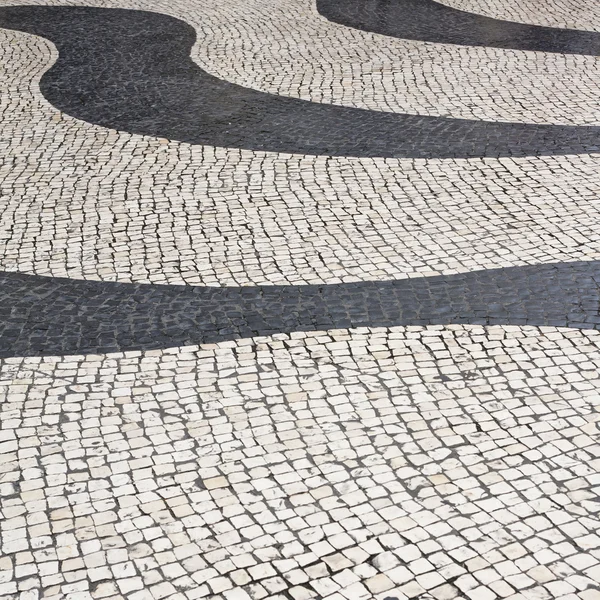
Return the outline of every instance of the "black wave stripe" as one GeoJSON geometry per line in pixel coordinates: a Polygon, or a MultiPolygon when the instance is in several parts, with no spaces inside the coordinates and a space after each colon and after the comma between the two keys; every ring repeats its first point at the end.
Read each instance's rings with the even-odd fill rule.
{"type": "Polygon", "coordinates": [[[431,0],[317,0],[317,9],[320,14],[332,22],[357,29],[398,38],[439,43],[558,53],[600,56],[600,33],[531,25],[495,19],[453,8],[431,0]]]}
{"type": "MultiPolygon", "coordinates": [[[[180,20],[157,13],[143,11],[84,7],[17,6],[0,8],[0,27],[36,34],[51,40],[59,50],[58,62],[42,76],[41,92],[55,107],[76,118],[113,129],[196,144],[253,150],[317,155],[371,157],[450,158],[573,154],[599,151],[600,127],[500,123],[380,112],[316,103],[259,92],[218,79],[199,68],[188,56],[196,37],[194,29],[180,20]]],[[[429,23],[438,32],[447,25],[429,23]]]]}
{"type": "Polygon", "coordinates": [[[404,325],[459,324],[547,325],[591,329],[600,329],[600,261],[593,261],[495,269],[448,276],[422,277],[384,282],[368,282],[326,285],[236,287],[206,287],[130,284],[51,278],[4,272],[0,274],[0,357],[55,355],[157,349],[281,333],[363,327],[388,327],[404,325]]]}

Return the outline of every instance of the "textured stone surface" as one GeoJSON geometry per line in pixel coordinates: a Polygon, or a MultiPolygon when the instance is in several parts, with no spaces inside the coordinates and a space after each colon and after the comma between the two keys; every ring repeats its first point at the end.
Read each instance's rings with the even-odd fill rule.
{"type": "Polygon", "coordinates": [[[82,357],[5,359],[0,376],[3,401],[2,552],[9,567],[5,596],[17,596],[17,590],[42,590],[45,598],[77,593],[91,597],[258,598],[428,598],[435,598],[550,597],[595,598],[600,554],[597,511],[600,333],[546,328],[449,326],[337,331],[276,336],[210,346],[82,357]]]}
{"type": "Polygon", "coordinates": [[[545,27],[492,18],[460,9],[460,4],[455,8],[434,0],[352,0],[342,3],[335,0],[317,0],[317,7],[320,14],[337,23],[380,34],[406,39],[443,43],[545,52],[592,55],[600,55],[600,36],[597,32],[545,27]]]}
{"type": "Polygon", "coordinates": [[[276,286],[220,287],[145,285],[89,282],[4,273],[0,277],[0,356],[75,354],[163,348],[194,343],[209,343],[270,334],[348,328],[465,323],[551,326],[600,330],[600,263],[576,262],[478,271],[457,275],[400,279],[394,281],[302,286],[289,285],[276,286]]]}
{"type": "MultiPolygon", "coordinates": [[[[309,0],[96,0],[83,9],[37,0],[26,10],[0,0],[0,17],[30,14],[29,32],[0,28],[0,499],[0,600],[387,600],[598,600],[600,596],[600,491],[599,168],[598,150],[556,154],[559,130],[585,136],[600,124],[598,58],[589,54],[516,50],[533,40],[510,40],[509,48],[404,40],[338,25],[324,18],[309,0]],[[455,132],[552,131],[548,139],[526,137],[460,138],[410,128],[401,140],[382,123],[454,124],[455,132]],[[288,121],[300,105],[310,141],[268,120],[273,104],[288,121]],[[236,116],[237,135],[212,121],[215,111],[236,116]],[[437,158],[407,158],[407,144],[436,151],[437,158]],[[221,94],[208,113],[199,107],[210,94],[203,82],[221,94]],[[249,124],[260,113],[270,133],[264,139],[249,124]],[[123,13],[155,25],[132,30],[123,13]],[[360,128],[378,122],[381,136],[360,128]],[[172,24],[182,38],[165,40],[172,24]],[[338,151],[325,147],[334,131],[338,151]],[[328,115],[345,115],[340,129],[328,115]]],[[[599,25],[597,6],[589,1],[444,0],[443,5],[493,19],[595,32],[599,25]]],[[[556,39],[595,39],[598,34],[552,32],[556,39]]],[[[432,24],[431,36],[453,32],[432,24]]]]}
{"type": "MultiPolygon", "coordinates": [[[[59,54],[57,62],[40,83],[41,92],[53,105],[74,117],[114,129],[197,144],[314,155],[398,158],[437,158],[490,157],[592,153],[600,151],[598,127],[488,122],[421,115],[394,114],[320,104],[268,95],[219,80],[200,69],[187,57],[195,39],[193,28],[181,21],[154,12],[78,7],[8,7],[0,9],[0,26],[45,36],[56,44],[59,54]]],[[[590,38],[570,44],[569,49],[580,54],[580,47],[596,49],[598,35],[582,32],[590,38]]],[[[378,23],[401,22],[404,9],[400,3],[397,13],[375,17],[378,23]]],[[[424,25],[443,21],[438,14],[420,14],[414,9],[417,20],[424,25]]],[[[545,37],[541,47],[552,45],[562,52],[567,44],[553,38],[554,32],[545,37]]],[[[535,39],[533,33],[507,32],[507,37],[525,35],[535,39]]],[[[441,32],[434,32],[430,39],[445,42],[441,32]]],[[[467,24],[456,36],[462,43],[462,30],[473,30],[467,24]]],[[[397,37],[411,37],[401,30],[397,37]]],[[[493,45],[485,38],[479,45],[493,45]]]]}
{"type": "Polygon", "coordinates": [[[501,20],[510,20],[528,24],[536,24],[544,26],[586,30],[591,31],[600,31],[600,13],[598,5],[582,0],[575,0],[566,3],[559,0],[549,0],[544,5],[543,11],[539,11],[539,6],[536,0],[507,0],[501,3],[482,0],[443,0],[443,5],[501,20]]]}

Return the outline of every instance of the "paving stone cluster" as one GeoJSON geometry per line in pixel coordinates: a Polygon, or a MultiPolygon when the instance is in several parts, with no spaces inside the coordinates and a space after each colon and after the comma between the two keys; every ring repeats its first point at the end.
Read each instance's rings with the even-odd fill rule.
{"type": "MultiPolygon", "coordinates": [[[[444,29],[413,18],[414,40],[326,19],[323,0],[0,0],[0,572],[0,600],[600,600],[600,248],[598,191],[600,187],[600,59],[595,44],[600,31],[600,11],[592,0],[446,0],[432,11],[453,9],[489,19],[553,28],[544,39],[565,40],[571,28],[582,31],[572,48],[525,50],[522,39],[503,47],[440,39],[444,29]],[[169,24],[188,38],[151,39],[155,59],[126,36],[134,35],[116,9],[130,9],[130,23],[169,24]],[[168,71],[157,77],[162,51],[191,77],[181,113],[168,71]],[[297,105],[309,115],[307,138],[284,137],[297,105]],[[401,143],[390,133],[370,135],[400,121],[412,126],[401,143]],[[222,95],[199,114],[206,82],[222,95]],[[144,121],[139,110],[150,96],[163,103],[144,121]],[[67,6],[84,7],[77,22],[68,16],[67,6]],[[282,121],[269,122],[276,104],[282,121]]],[[[351,18],[353,2],[326,2],[351,18]]],[[[368,0],[366,10],[379,11],[387,2],[368,0]]]]}
{"type": "Polygon", "coordinates": [[[566,53],[597,56],[600,49],[600,38],[596,32],[585,31],[528,24],[496,19],[450,7],[435,0],[398,0],[394,3],[378,2],[370,3],[348,2],[343,5],[332,0],[317,0],[317,7],[320,14],[336,23],[388,36],[440,43],[522,50],[537,52],[566,53]]]}
{"type": "Polygon", "coordinates": [[[600,31],[600,13],[598,5],[584,0],[576,0],[566,3],[556,0],[550,0],[544,3],[543,10],[539,10],[539,6],[535,0],[508,0],[502,3],[483,0],[444,0],[443,5],[493,18],[538,25],[592,31],[600,31]]]}
{"type": "Polygon", "coordinates": [[[333,330],[326,333],[282,335],[207,346],[138,353],[5,360],[0,378],[6,397],[3,413],[3,563],[8,578],[1,588],[6,596],[36,597],[41,588],[45,597],[144,598],[437,598],[597,598],[600,591],[600,544],[597,493],[599,481],[598,406],[600,356],[599,333],[551,329],[453,326],[386,330],[333,330]]]}
{"type": "Polygon", "coordinates": [[[600,330],[600,261],[483,270],[459,275],[399,279],[394,281],[298,286],[293,285],[224,287],[142,285],[88,282],[65,279],[43,278],[11,273],[0,274],[1,303],[0,314],[0,356],[38,356],[154,349],[172,346],[214,342],[271,334],[348,328],[467,323],[490,325],[500,324],[548,326],[600,330]]]}
{"type": "MultiPolygon", "coordinates": [[[[597,153],[600,127],[513,123],[375,111],[345,107],[263,93],[216,78],[200,68],[188,55],[197,34],[193,27],[181,20],[157,12],[108,8],[59,6],[18,6],[0,8],[0,26],[46,37],[57,45],[59,55],[56,63],[40,80],[40,91],[50,103],[70,116],[109,128],[201,145],[313,155],[395,158],[443,158],[559,155],[597,153]]],[[[539,28],[543,32],[533,48],[558,48],[572,54],[582,54],[582,48],[594,56],[600,53],[600,36],[595,33],[539,28]],[[557,30],[565,32],[565,39],[555,40],[557,30]]],[[[467,33],[474,29],[468,24],[451,36],[452,42],[472,43],[467,33]]],[[[434,27],[423,40],[445,42],[445,28],[434,27]]],[[[529,33],[530,26],[514,25],[527,33],[502,33],[502,37],[538,38],[529,33]]],[[[414,18],[420,22],[442,22],[438,15],[420,14],[415,10],[414,18]]],[[[488,44],[487,37],[475,36],[474,45],[488,44]]],[[[402,11],[384,22],[402,21],[402,11]]],[[[361,23],[337,18],[339,22],[350,25],[361,23]]],[[[461,11],[445,8],[452,15],[463,15],[461,11]]],[[[404,29],[391,32],[404,38],[404,29]]],[[[379,18],[372,30],[380,32],[379,18]]],[[[415,38],[421,40],[420,27],[415,38]]]]}

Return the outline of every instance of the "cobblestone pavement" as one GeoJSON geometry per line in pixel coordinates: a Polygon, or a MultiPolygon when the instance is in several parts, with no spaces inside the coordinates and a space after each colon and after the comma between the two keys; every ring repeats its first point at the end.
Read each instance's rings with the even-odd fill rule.
{"type": "Polygon", "coordinates": [[[600,102],[600,8],[594,0],[73,0],[0,0],[0,600],[495,600],[600,600],[600,102]]]}

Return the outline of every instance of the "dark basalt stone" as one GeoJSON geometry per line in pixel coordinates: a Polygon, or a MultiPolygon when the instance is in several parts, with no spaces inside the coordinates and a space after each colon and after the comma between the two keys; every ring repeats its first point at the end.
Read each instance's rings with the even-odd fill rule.
{"type": "MultiPolygon", "coordinates": [[[[570,154],[599,152],[600,131],[599,127],[503,123],[379,112],[310,102],[263,93],[221,80],[205,72],[190,59],[189,52],[195,40],[195,30],[179,19],[153,12],[119,9],[55,6],[17,6],[0,8],[0,27],[23,31],[48,38],[58,47],[59,59],[43,76],[39,87],[47,100],[60,110],[76,118],[109,128],[190,143],[253,150],[317,155],[371,157],[450,158],[570,154]]],[[[447,27],[445,22],[429,21],[433,40],[447,27]]],[[[403,18],[410,22],[423,18],[417,9],[421,0],[415,0],[414,15],[407,11],[403,18]]],[[[339,4],[339,11],[352,13],[352,1],[339,4]]]]}
{"type": "Polygon", "coordinates": [[[388,327],[404,325],[460,324],[558,326],[587,329],[600,329],[600,261],[493,269],[448,276],[422,277],[383,282],[368,282],[328,285],[233,287],[207,287],[130,284],[57,279],[13,273],[0,273],[0,357],[56,355],[156,349],[291,332],[363,327],[388,327]]]}
{"type": "Polygon", "coordinates": [[[439,43],[558,53],[600,56],[600,33],[593,32],[545,27],[495,19],[449,7],[433,0],[317,0],[317,9],[320,14],[332,22],[357,29],[398,38],[439,43]]]}
{"type": "MultiPolygon", "coordinates": [[[[211,77],[192,62],[188,55],[195,38],[194,30],[182,21],[156,13],[116,9],[28,6],[0,8],[0,26],[46,36],[59,47],[59,61],[42,77],[41,90],[49,101],[69,115],[107,127],[193,143],[269,151],[352,156],[410,157],[454,157],[553,154],[595,151],[599,128],[512,124],[390,114],[313,103],[261,93],[211,77]]],[[[599,329],[599,299],[600,261],[479,271],[461,275],[319,286],[265,286],[225,288],[124,284],[47,278],[13,273],[0,273],[0,357],[54,355],[154,349],[286,332],[339,328],[464,323],[562,326],[599,329]]]]}

